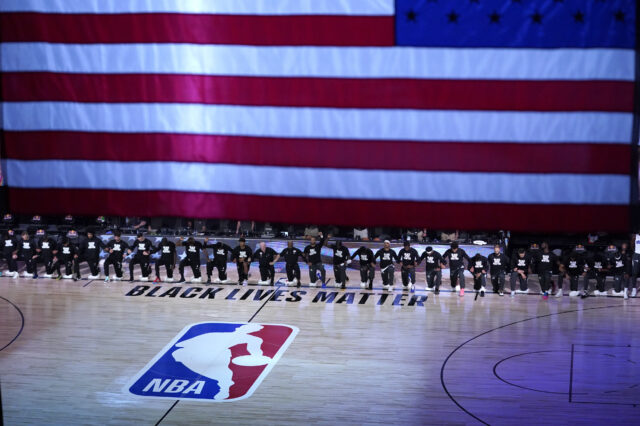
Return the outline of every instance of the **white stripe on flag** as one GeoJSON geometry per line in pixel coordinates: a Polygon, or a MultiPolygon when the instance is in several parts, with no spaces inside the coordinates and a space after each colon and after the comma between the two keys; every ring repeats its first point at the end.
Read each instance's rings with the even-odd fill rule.
{"type": "Polygon", "coordinates": [[[10,12],[82,13],[159,13],[163,12],[176,13],[223,14],[303,15],[394,15],[394,0],[257,0],[3,0],[0,4],[0,11],[10,12]]]}
{"type": "Polygon", "coordinates": [[[5,102],[3,108],[5,130],[13,131],[73,131],[129,133],[148,132],[306,138],[436,141],[573,143],[613,143],[628,144],[631,138],[633,114],[629,113],[589,112],[521,112],[425,110],[306,108],[154,103],[84,103],[62,102],[5,102]]]}
{"type": "Polygon", "coordinates": [[[531,204],[604,204],[623,205],[628,204],[630,177],[625,175],[518,174],[397,171],[282,167],[174,162],[116,162],[53,160],[32,161],[6,160],[6,178],[9,186],[25,188],[66,188],[132,190],[164,190],[309,197],[352,199],[454,202],[485,202],[531,204]]]}
{"type": "Polygon", "coordinates": [[[18,43],[3,43],[1,47],[1,69],[6,72],[41,71],[80,73],[160,73],[291,77],[410,78],[448,79],[615,80],[634,81],[634,51],[625,49],[465,49],[396,47],[391,48],[331,47],[270,47],[176,44],[60,44],[22,42],[18,43]]]}

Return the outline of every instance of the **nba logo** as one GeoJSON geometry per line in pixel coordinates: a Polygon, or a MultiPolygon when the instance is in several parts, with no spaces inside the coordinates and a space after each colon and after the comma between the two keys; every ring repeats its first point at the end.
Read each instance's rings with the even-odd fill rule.
{"type": "Polygon", "coordinates": [[[214,323],[209,322],[188,325],[157,355],[136,376],[127,387],[127,391],[135,395],[160,398],[187,399],[217,402],[226,402],[247,398],[252,394],[283,354],[298,332],[298,328],[286,325],[247,323],[214,323]]]}

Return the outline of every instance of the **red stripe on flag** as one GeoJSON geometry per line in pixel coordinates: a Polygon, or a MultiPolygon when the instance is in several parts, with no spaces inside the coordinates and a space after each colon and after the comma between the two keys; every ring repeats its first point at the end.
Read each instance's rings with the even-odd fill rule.
{"type": "Polygon", "coordinates": [[[146,134],[67,132],[16,132],[6,131],[4,137],[6,158],[25,160],[57,159],[125,161],[165,161],[246,164],[301,167],[442,171],[529,173],[629,174],[629,145],[607,144],[564,144],[425,142],[350,140],[295,139],[177,134],[146,134]]]}
{"type": "Polygon", "coordinates": [[[329,224],[343,226],[380,226],[427,227],[434,229],[478,229],[480,223],[482,229],[509,229],[513,231],[586,232],[596,229],[605,231],[624,232],[628,230],[628,206],[479,204],[469,203],[428,203],[280,197],[165,191],[62,190],[58,189],[29,189],[9,188],[10,210],[15,213],[54,215],[66,214],[71,211],[78,215],[165,216],[176,216],[200,218],[223,218],[272,222],[329,224]]]}
{"type": "Polygon", "coordinates": [[[4,101],[36,101],[109,102],[184,103],[352,108],[380,108],[537,111],[604,111],[633,112],[633,82],[615,81],[447,80],[312,78],[292,78],[150,74],[76,74],[39,73],[3,73],[4,101]]]}
{"type": "Polygon", "coordinates": [[[94,14],[2,13],[0,17],[1,36],[4,42],[40,41],[54,43],[174,43],[252,45],[288,45],[343,46],[391,46],[394,42],[394,16],[294,15],[218,15],[171,13],[94,14]]]}

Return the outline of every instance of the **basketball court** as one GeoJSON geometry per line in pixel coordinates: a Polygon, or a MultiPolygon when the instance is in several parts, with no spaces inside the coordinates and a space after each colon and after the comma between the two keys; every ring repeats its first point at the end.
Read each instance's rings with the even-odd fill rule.
{"type": "Polygon", "coordinates": [[[632,331],[640,319],[639,300],[605,297],[541,299],[536,279],[532,279],[532,294],[500,297],[490,292],[483,298],[470,291],[463,297],[451,291],[446,278],[439,296],[424,290],[424,274],[420,274],[416,292],[403,291],[397,279],[395,291],[382,291],[378,273],[372,290],[360,289],[358,270],[349,270],[350,284],[347,289],[267,286],[233,284],[118,282],[0,278],[0,363],[3,417],[6,424],[391,424],[512,424],[516,421],[531,424],[631,424],[637,420],[640,397],[640,343],[632,331]],[[288,347],[280,349],[251,395],[226,402],[178,397],[133,395],[131,383],[189,325],[202,323],[239,323],[287,325],[292,331],[288,347]]]}

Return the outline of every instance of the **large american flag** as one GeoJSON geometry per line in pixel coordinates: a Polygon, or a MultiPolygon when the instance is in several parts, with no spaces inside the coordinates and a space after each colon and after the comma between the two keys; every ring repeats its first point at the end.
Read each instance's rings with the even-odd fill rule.
{"type": "Polygon", "coordinates": [[[346,225],[394,225],[412,227],[564,231],[627,230],[629,220],[635,65],[635,0],[146,0],[4,0],[0,1],[3,148],[5,174],[12,211],[51,214],[174,216],[346,225]]]}

